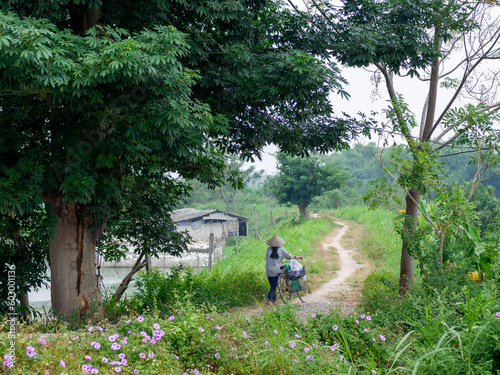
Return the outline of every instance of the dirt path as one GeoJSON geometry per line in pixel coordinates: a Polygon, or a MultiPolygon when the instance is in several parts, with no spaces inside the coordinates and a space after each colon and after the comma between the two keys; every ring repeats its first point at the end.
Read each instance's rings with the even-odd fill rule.
{"type": "MultiPolygon", "coordinates": [[[[361,272],[353,281],[352,278],[357,271],[366,266],[354,259],[361,259],[360,254],[353,250],[345,249],[341,244],[341,240],[348,230],[350,226],[341,222],[337,222],[341,229],[335,228],[333,234],[326,237],[326,241],[321,244],[324,250],[337,251],[340,261],[340,268],[332,279],[310,293],[307,303],[303,304],[299,301],[294,302],[301,306],[298,314],[300,318],[305,318],[313,313],[320,312],[328,312],[331,308],[340,309],[343,313],[348,314],[354,311],[358,299],[359,293],[360,283],[368,272],[361,272]]],[[[248,309],[244,312],[248,315],[255,314],[262,315],[263,311],[260,307],[248,309]]]]}

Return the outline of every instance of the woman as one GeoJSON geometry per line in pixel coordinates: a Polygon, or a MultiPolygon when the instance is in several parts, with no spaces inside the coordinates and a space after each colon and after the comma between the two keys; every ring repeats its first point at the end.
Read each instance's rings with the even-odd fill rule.
{"type": "Polygon", "coordinates": [[[290,255],[282,246],[287,243],[278,236],[274,236],[266,241],[269,246],[266,253],[266,274],[269,281],[270,287],[269,292],[267,296],[267,302],[268,304],[276,302],[276,290],[278,281],[278,277],[281,271],[282,259],[303,259],[303,257],[290,255]]]}

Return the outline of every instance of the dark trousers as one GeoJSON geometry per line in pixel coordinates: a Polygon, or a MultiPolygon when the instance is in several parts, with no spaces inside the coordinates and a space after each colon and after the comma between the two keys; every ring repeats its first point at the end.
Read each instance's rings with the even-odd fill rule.
{"type": "Polygon", "coordinates": [[[268,294],[267,297],[268,300],[275,302],[277,298],[276,297],[276,290],[278,282],[278,276],[274,277],[267,277],[270,285],[270,289],[268,294]]]}

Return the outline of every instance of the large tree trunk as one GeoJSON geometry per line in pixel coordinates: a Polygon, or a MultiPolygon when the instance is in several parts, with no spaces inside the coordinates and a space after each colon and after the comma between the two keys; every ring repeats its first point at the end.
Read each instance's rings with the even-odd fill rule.
{"type": "Polygon", "coordinates": [[[309,218],[309,215],[308,206],[300,205],[298,205],[299,211],[300,216],[302,216],[306,218],[309,218]]]}
{"type": "Polygon", "coordinates": [[[95,251],[97,239],[97,231],[88,227],[89,222],[85,215],[85,206],[77,203],[63,203],[63,197],[55,193],[45,196],[57,216],[56,232],[49,246],[49,250],[51,274],[51,290],[52,306],[56,312],[68,318],[75,313],[82,318],[90,309],[90,304],[102,302],[97,285],[97,276],[95,266],[95,251]]]}
{"type": "Polygon", "coordinates": [[[400,293],[403,294],[407,293],[413,282],[414,276],[414,258],[409,254],[408,250],[411,246],[411,238],[415,237],[410,235],[415,231],[417,222],[419,198],[420,194],[418,190],[411,189],[406,197],[406,213],[404,225],[404,230],[407,234],[402,236],[402,247],[400,269],[400,278],[399,283],[400,293]]]}

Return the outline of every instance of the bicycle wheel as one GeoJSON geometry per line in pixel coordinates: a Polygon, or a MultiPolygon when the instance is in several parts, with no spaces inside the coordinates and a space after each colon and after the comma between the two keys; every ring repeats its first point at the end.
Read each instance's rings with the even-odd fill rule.
{"type": "Polygon", "coordinates": [[[282,274],[281,274],[278,279],[278,289],[282,300],[285,304],[291,300],[291,290],[286,275],[282,274]]]}
{"type": "Polygon", "coordinates": [[[307,283],[306,276],[305,276],[297,280],[299,281],[300,289],[295,292],[300,300],[304,303],[306,303],[308,298],[308,287],[307,283]]]}

